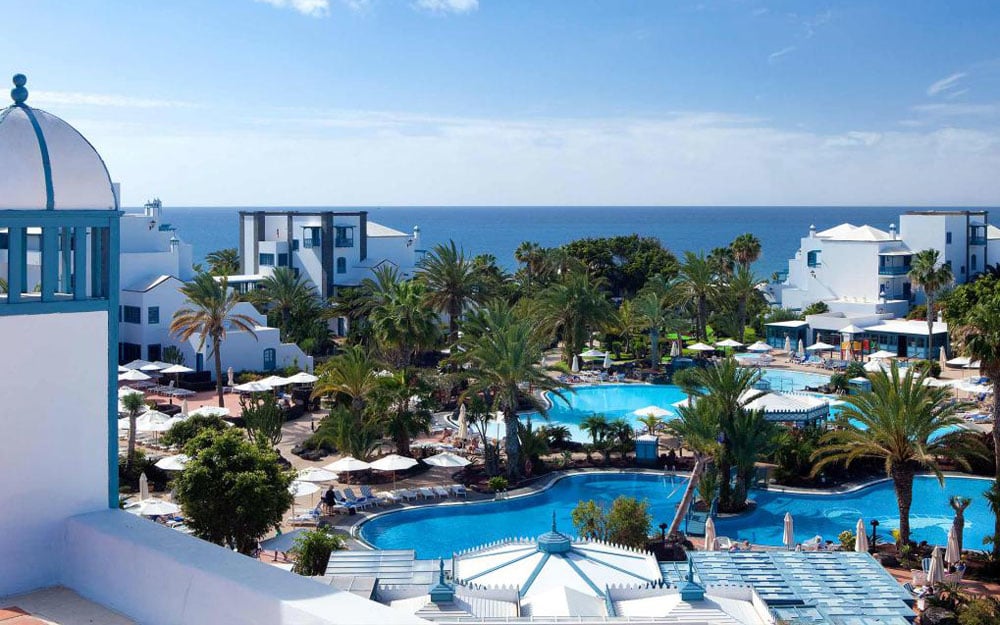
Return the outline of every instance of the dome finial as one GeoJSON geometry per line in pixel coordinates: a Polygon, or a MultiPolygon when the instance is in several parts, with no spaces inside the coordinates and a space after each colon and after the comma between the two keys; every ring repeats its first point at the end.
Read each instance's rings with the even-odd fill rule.
{"type": "Polygon", "coordinates": [[[10,93],[15,105],[22,105],[28,96],[28,91],[25,87],[26,81],[26,76],[23,74],[15,74],[12,79],[15,86],[10,93]]]}

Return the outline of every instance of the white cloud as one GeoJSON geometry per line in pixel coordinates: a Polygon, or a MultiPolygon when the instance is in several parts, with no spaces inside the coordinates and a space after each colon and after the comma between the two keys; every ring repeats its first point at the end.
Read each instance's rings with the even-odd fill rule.
{"type": "Polygon", "coordinates": [[[924,114],[941,117],[986,117],[1000,114],[1000,105],[994,104],[970,104],[948,103],[936,103],[913,106],[913,111],[924,114]]]}
{"type": "MultiPolygon", "coordinates": [[[[489,119],[422,116],[404,113],[339,112],[285,119],[288,111],[271,111],[267,123],[244,123],[237,129],[203,131],[150,124],[145,131],[111,122],[79,120],[78,127],[99,147],[115,179],[125,182],[126,202],[171,189],[171,205],[658,205],[996,205],[1000,200],[1000,131],[902,126],[829,134],[778,128],[764,120],[716,113],[681,113],[655,118],[577,119],[489,119]]],[[[233,122],[232,112],[208,112],[233,122]]]]}
{"type": "Polygon", "coordinates": [[[768,63],[772,64],[778,61],[782,57],[796,50],[796,46],[788,46],[783,48],[768,55],[768,63]]]}
{"type": "Polygon", "coordinates": [[[262,2],[278,8],[286,8],[294,10],[304,15],[312,17],[325,17],[329,15],[330,5],[330,0],[255,0],[258,2],[262,2]]]}
{"type": "Polygon", "coordinates": [[[416,0],[414,6],[420,9],[438,13],[465,13],[473,11],[477,9],[479,5],[478,0],[416,0]]]}
{"type": "Polygon", "coordinates": [[[66,106],[89,106],[148,109],[155,108],[191,108],[196,106],[194,103],[174,100],[153,99],[111,94],[35,90],[31,90],[29,98],[31,103],[41,106],[55,105],[66,106]]]}
{"type": "Polygon", "coordinates": [[[931,84],[927,89],[927,95],[932,97],[956,87],[961,79],[967,76],[967,72],[959,72],[948,76],[931,84]]]}

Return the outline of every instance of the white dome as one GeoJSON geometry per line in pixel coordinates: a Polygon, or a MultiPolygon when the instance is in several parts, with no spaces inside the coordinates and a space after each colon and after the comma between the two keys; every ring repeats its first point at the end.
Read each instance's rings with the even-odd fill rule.
{"type": "Polygon", "coordinates": [[[46,112],[26,106],[27,91],[24,87],[24,76],[14,76],[15,89],[11,91],[14,104],[0,112],[0,209],[40,210],[50,208],[68,210],[117,209],[117,203],[109,175],[101,157],[89,142],[74,128],[59,118],[46,112]],[[44,162],[47,154],[48,168],[44,162]]]}

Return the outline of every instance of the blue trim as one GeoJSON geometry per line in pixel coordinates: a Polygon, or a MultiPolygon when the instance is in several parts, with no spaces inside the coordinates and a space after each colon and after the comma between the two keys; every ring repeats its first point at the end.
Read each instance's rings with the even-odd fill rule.
{"type": "Polygon", "coordinates": [[[46,210],[53,210],[55,207],[50,158],[45,138],[34,112],[30,107],[20,103],[15,105],[25,112],[33,127],[38,142],[41,155],[46,191],[46,210]]]}
{"type": "MultiPolygon", "coordinates": [[[[534,547],[531,551],[514,559],[505,561],[499,564],[489,568],[468,578],[463,578],[463,581],[470,581],[478,578],[502,568],[520,561],[539,553],[534,547]]],[[[543,554],[547,556],[549,554],[543,554]]]]}
{"type": "MultiPolygon", "coordinates": [[[[9,226],[8,231],[8,289],[7,300],[8,304],[21,306],[21,295],[24,289],[24,279],[26,270],[25,263],[25,247],[26,239],[24,226],[9,226]]],[[[10,306],[1,306],[0,313],[1,315],[10,306]]]]}
{"type": "Polygon", "coordinates": [[[550,557],[553,555],[543,551],[543,556],[519,591],[519,597],[523,598],[533,583],[544,567],[550,557]]]}
{"type": "Polygon", "coordinates": [[[120,213],[115,212],[114,218],[108,220],[110,246],[108,258],[108,290],[106,302],[107,308],[108,338],[108,412],[107,416],[108,430],[108,486],[109,508],[118,509],[118,449],[117,426],[118,413],[117,380],[119,329],[117,313],[119,303],[120,225],[120,213]]]}
{"type": "Polygon", "coordinates": [[[575,549],[574,552],[582,555],[585,560],[589,560],[633,577],[648,583],[652,583],[658,580],[649,579],[623,568],[587,554],[580,549],[575,549]]]}
{"type": "Polygon", "coordinates": [[[564,558],[565,562],[576,572],[581,579],[590,586],[599,597],[604,598],[605,594],[570,558],[564,558]]]}
{"type": "Polygon", "coordinates": [[[48,302],[56,301],[56,293],[58,289],[59,259],[58,233],[55,227],[45,227],[42,232],[41,241],[41,257],[42,261],[41,274],[42,302],[48,302]]]}
{"type": "Polygon", "coordinates": [[[87,297],[88,275],[86,227],[80,226],[76,226],[73,233],[74,259],[73,263],[74,275],[74,299],[79,300],[85,300],[87,297]]]}

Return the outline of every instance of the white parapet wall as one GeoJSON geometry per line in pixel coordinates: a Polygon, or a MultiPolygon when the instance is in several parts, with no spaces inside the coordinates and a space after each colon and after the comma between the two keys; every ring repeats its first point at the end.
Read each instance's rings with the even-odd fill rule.
{"type": "Polygon", "coordinates": [[[300,576],[121,511],[108,510],[67,519],[63,538],[65,553],[60,582],[91,600],[118,611],[145,625],[331,625],[337,623],[360,625],[420,624],[426,621],[308,578],[300,576]]]}
{"type": "Polygon", "coordinates": [[[51,585],[57,579],[63,555],[59,547],[65,519],[73,515],[107,508],[109,499],[108,374],[108,320],[105,311],[68,314],[39,314],[0,316],[0,339],[3,343],[3,372],[0,376],[0,440],[4,446],[0,456],[0,597],[51,585]]]}

